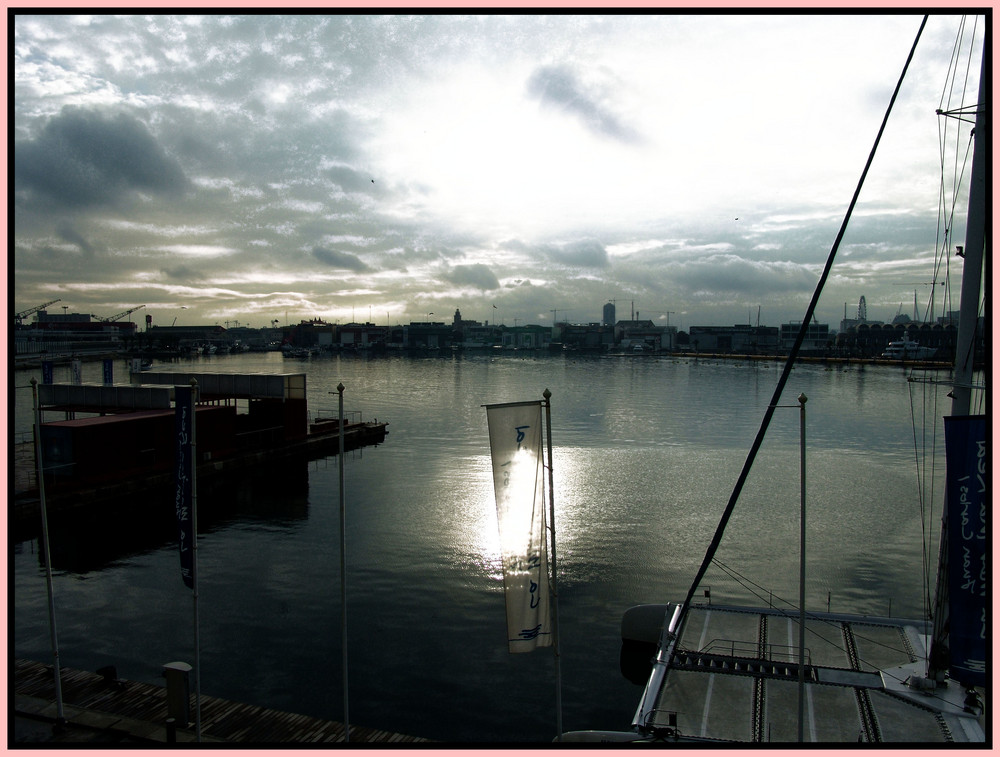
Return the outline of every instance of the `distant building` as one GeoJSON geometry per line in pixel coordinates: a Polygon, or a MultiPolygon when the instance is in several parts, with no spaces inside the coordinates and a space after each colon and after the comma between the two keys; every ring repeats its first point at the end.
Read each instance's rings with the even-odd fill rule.
{"type": "Polygon", "coordinates": [[[38,331],[91,333],[100,332],[117,335],[124,338],[134,336],[138,327],[134,321],[122,321],[92,320],[93,315],[76,313],[51,314],[44,310],[36,313],[36,321],[30,324],[27,328],[38,331]]]}
{"type": "Polygon", "coordinates": [[[320,319],[301,320],[296,326],[282,328],[283,335],[282,344],[305,348],[314,347],[322,347],[331,348],[334,342],[335,326],[320,319]]]}
{"type": "Polygon", "coordinates": [[[465,329],[470,328],[478,327],[481,325],[478,321],[470,320],[463,320],[461,314],[460,309],[457,308],[453,317],[453,326],[460,334],[464,333],[465,329]]]}
{"type": "Polygon", "coordinates": [[[489,348],[500,344],[502,331],[500,326],[485,324],[479,324],[471,326],[467,325],[463,328],[460,346],[470,348],[489,348]]]}
{"type": "Polygon", "coordinates": [[[381,349],[386,348],[389,342],[390,330],[388,326],[379,326],[369,323],[360,324],[355,323],[338,326],[336,330],[337,334],[337,344],[340,349],[381,349]]]}
{"type": "Polygon", "coordinates": [[[579,324],[561,322],[554,325],[552,329],[552,341],[571,348],[596,351],[605,351],[611,348],[615,343],[615,331],[613,326],[606,326],[599,323],[579,324]]]}
{"type": "Polygon", "coordinates": [[[14,350],[16,355],[45,354],[76,354],[106,352],[116,352],[134,346],[138,333],[136,322],[119,320],[115,321],[98,319],[90,314],[72,313],[52,314],[40,309],[36,314],[36,320],[32,323],[15,325],[13,333],[14,350]]]}
{"type": "Polygon", "coordinates": [[[444,348],[450,348],[455,338],[455,331],[452,325],[441,322],[412,322],[403,328],[403,346],[408,349],[429,349],[434,350],[444,348]]]}
{"type": "Polygon", "coordinates": [[[602,324],[606,326],[613,326],[615,323],[616,310],[615,305],[612,301],[604,305],[603,310],[602,324]]]}
{"type": "MultiPolygon", "coordinates": [[[[861,325],[837,335],[836,343],[839,352],[850,357],[877,358],[885,351],[890,341],[898,341],[904,338],[918,343],[923,347],[933,348],[937,352],[932,356],[933,360],[953,361],[957,339],[957,326],[950,324],[884,324],[876,323],[861,325]]],[[[985,347],[982,330],[977,330],[976,341],[977,355],[981,354],[985,347]]]]}
{"type": "Polygon", "coordinates": [[[528,325],[512,328],[504,328],[501,337],[503,347],[507,349],[535,349],[548,348],[552,335],[553,328],[537,325],[528,325]]]}
{"type": "Polygon", "coordinates": [[[615,344],[621,346],[625,349],[633,349],[640,348],[646,351],[660,351],[662,347],[663,328],[655,326],[651,320],[632,320],[628,321],[619,321],[614,325],[615,344]]]}
{"type": "Polygon", "coordinates": [[[747,324],[736,324],[732,326],[691,326],[689,336],[689,346],[697,351],[706,352],[747,354],[777,354],[780,350],[780,333],[778,327],[754,326],[747,324]]]}
{"type": "MultiPolygon", "coordinates": [[[[826,351],[834,345],[834,339],[830,332],[829,325],[815,322],[809,324],[800,349],[806,352],[826,351]]],[[[790,351],[794,345],[802,326],[801,322],[793,322],[780,325],[780,331],[781,348],[785,352],[790,351]]]]}

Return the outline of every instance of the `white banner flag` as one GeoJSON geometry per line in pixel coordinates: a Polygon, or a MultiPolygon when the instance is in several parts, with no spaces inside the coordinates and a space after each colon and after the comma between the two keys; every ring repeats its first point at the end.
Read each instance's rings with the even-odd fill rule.
{"type": "Polygon", "coordinates": [[[505,590],[509,652],[528,652],[540,646],[551,646],[552,632],[550,613],[545,507],[543,486],[541,401],[486,406],[497,507],[505,590]]]}

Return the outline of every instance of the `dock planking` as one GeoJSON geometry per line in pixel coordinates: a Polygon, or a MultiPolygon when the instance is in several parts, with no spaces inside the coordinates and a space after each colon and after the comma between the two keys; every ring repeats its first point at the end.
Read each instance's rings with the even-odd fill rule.
{"type": "MultiPolygon", "coordinates": [[[[131,681],[109,681],[99,674],[63,667],[61,679],[65,713],[70,726],[83,725],[99,716],[105,732],[126,731],[134,738],[155,743],[166,742],[167,692],[166,687],[131,681]]],[[[215,743],[265,744],[320,743],[343,742],[345,731],[342,723],[203,695],[201,699],[201,730],[203,741],[215,743]]],[[[31,660],[14,659],[15,712],[31,717],[44,717],[44,713],[54,712],[55,690],[52,666],[31,660]],[[48,706],[28,708],[26,702],[43,702],[48,706]]],[[[351,724],[350,743],[428,743],[426,739],[351,724]]],[[[185,729],[178,728],[178,741],[190,742],[193,738],[194,723],[185,729]]],[[[194,697],[192,693],[190,713],[194,718],[194,697]]]]}

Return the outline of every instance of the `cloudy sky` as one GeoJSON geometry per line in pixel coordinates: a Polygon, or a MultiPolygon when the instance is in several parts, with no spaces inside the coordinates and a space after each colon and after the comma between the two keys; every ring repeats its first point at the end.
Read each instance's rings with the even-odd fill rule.
{"type": "MultiPolygon", "coordinates": [[[[260,326],[317,317],[331,322],[449,320],[458,307],[464,318],[515,324],[600,321],[603,304],[616,299],[618,318],[638,315],[680,327],[756,322],[771,326],[801,318],[834,241],[920,22],[918,15],[663,15],[16,16],[13,22],[13,305],[16,312],[59,297],[53,309],[107,316],[141,304],[157,325],[215,323],[260,326]]],[[[961,18],[938,15],[928,23],[817,314],[834,327],[866,297],[869,318],[891,320],[898,310],[912,314],[914,290],[925,304],[939,246],[940,134],[964,153],[970,126],[937,118],[961,18]]],[[[966,40],[957,92],[943,107],[976,101],[983,19],[979,19],[971,65],[966,40]]],[[[952,289],[957,299],[960,270],[951,258],[952,289]]],[[[964,244],[964,217],[951,232],[964,244]]]]}

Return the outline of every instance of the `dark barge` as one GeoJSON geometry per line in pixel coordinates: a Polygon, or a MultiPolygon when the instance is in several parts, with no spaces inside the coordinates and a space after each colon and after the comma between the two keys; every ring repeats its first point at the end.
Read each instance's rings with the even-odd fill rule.
{"type": "MultiPolygon", "coordinates": [[[[198,398],[195,415],[199,481],[273,463],[277,459],[296,456],[311,460],[339,453],[340,425],[339,418],[317,418],[310,422],[306,402],[306,377],[304,373],[272,374],[143,373],[134,374],[129,385],[53,384],[38,386],[46,502],[50,514],[140,496],[145,491],[173,487],[175,453],[174,388],[197,382],[198,398]],[[61,420],[45,420],[55,413],[62,414],[61,420]]],[[[17,531],[37,525],[39,511],[36,466],[32,444],[16,446],[14,457],[14,495],[8,523],[17,531]]],[[[384,442],[388,423],[360,420],[358,413],[350,413],[353,419],[344,421],[345,451],[384,442]]]]}

